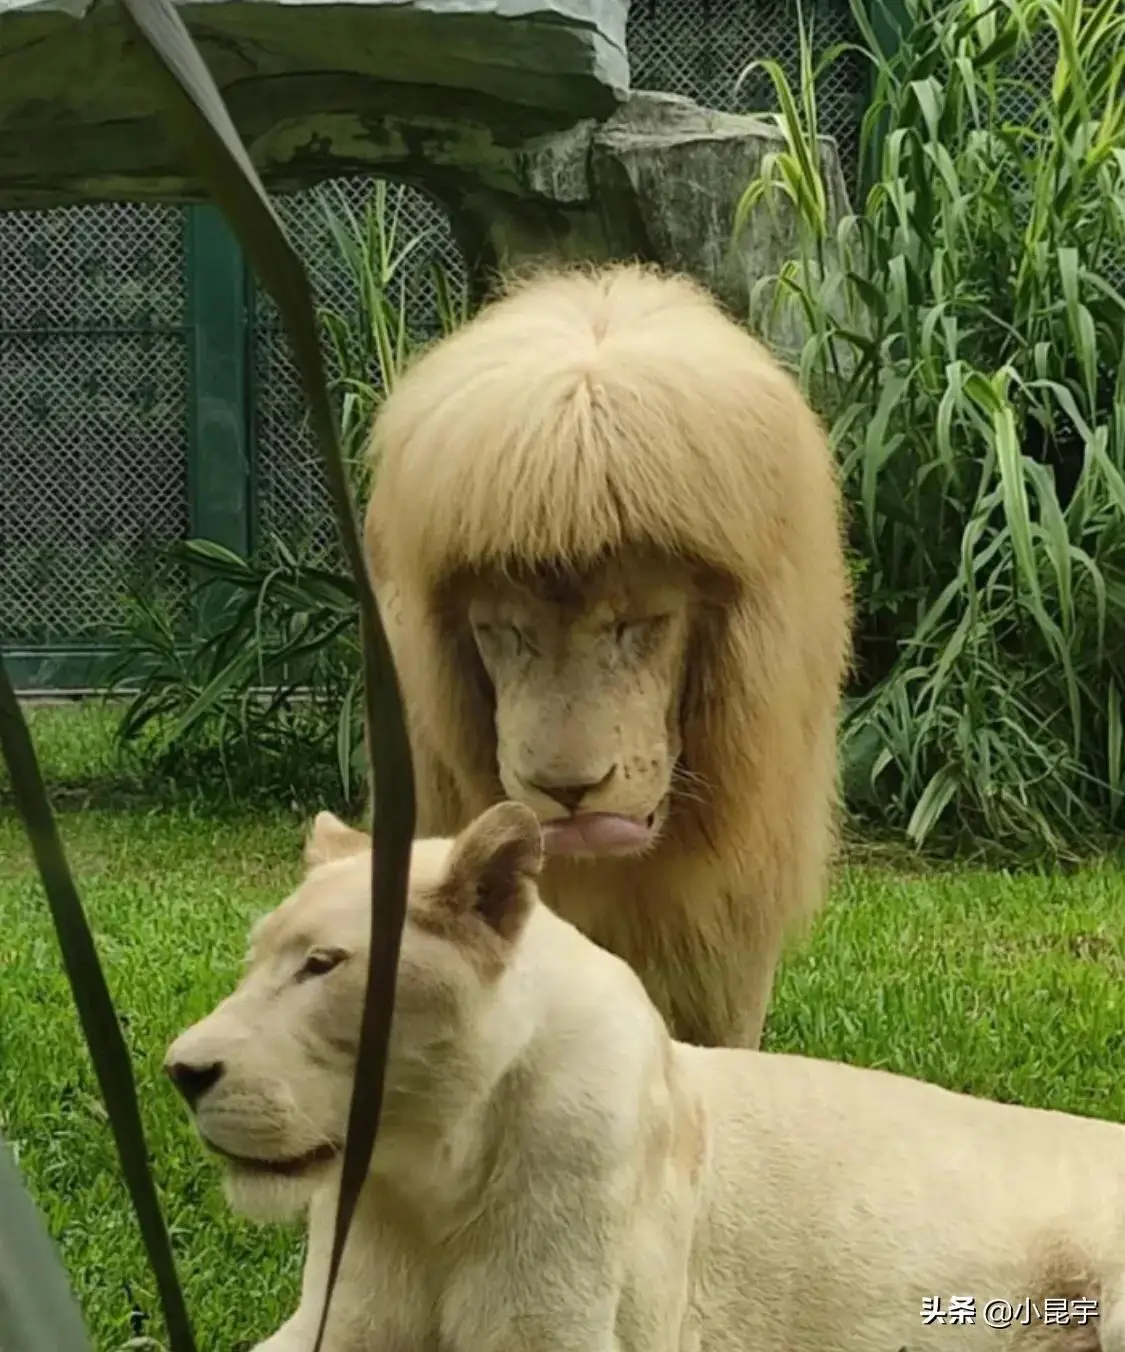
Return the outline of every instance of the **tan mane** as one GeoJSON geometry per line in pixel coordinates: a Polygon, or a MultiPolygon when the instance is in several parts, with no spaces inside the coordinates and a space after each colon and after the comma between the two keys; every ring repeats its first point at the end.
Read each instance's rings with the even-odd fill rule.
{"type": "Polygon", "coordinates": [[[676,868],[680,886],[753,892],[748,924],[769,935],[819,904],[832,835],[836,708],[849,648],[850,604],[842,553],[839,495],[825,433],[790,376],[694,282],[638,264],[546,269],[513,283],[466,326],[423,353],[402,377],[376,420],[371,448],[378,471],[366,522],[369,559],[398,634],[392,635],[416,739],[436,751],[431,800],[457,804],[448,814],[424,811],[420,829],[450,831],[497,797],[496,748],[489,697],[469,635],[458,631],[451,589],[465,575],[543,566],[588,570],[607,558],[653,553],[685,560],[728,585],[706,610],[692,636],[682,708],[683,761],[690,785],[669,835],[648,863],[676,868]]]}
{"type": "Polygon", "coordinates": [[[747,337],[732,350],[729,324],[706,292],[688,279],[623,265],[594,275],[582,270],[535,274],[507,287],[504,307],[490,306],[468,327],[424,355],[400,383],[376,424],[372,451],[381,468],[378,497],[412,506],[408,513],[391,512],[379,522],[384,547],[420,580],[435,583],[459,571],[537,560],[587,568],[609,552],[635,546],[693,558],[751,584],[776,548],[775,535],[789,527],[774,467],[751,452],[794,409],[789,380],[765,350],[747,337]],[[728,384],[727,398],[715,399],[719,373],[728,384]]]}

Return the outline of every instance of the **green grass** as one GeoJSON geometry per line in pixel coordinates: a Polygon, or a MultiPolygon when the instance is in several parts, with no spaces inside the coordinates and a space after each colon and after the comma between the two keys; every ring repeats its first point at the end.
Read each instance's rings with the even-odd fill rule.
{"type": "MultiPolygon", "coordinates": [[[[29,703],[24,710],[42,768],[55,798],[76,793],[87,795],[105,783],[123,785],[129,778],[133,767],[117,747],[115,735],[120,716],[120,705],[96,699],[54,704],[29,703]]],[[[0,802],[6,801],[10,783],[7,765],[0,756],[0,802]]]]}
{"type": "MultiPolygon", "coordinates": [[[[249,1348],[290,1313],[299,1277],[299,1236],[283,1230],[260,1230],[227,1216],[213,1168],[194,1142],[189,1123],[159,1069],[169,1039],[229,990],[236,978],[250,920],[277,902],[294,879],[300,837],[294,823],[245,822],[221,824],[180,814],[90,812],[62,819],[65,840],[132,1053],[152,1160],[202,1348],[249,1348]]],[[[153,1285],[120,1176],[109,1129],[66,984],[44,901],[17,823],[8,814],[0,820],[0,1131],[18,1150],[19,1163],[60,1249],[99,1352],[117,1352],[149,1328],[157,1307],[153,1285]]]]}
{"type": "MultiPolygon", "coordinates": [[[[941,871],[854,865],[840,871],[830,906],[810,939],[783,967],[767,1032],[768,1046],[896,1070],[977,1094],[1125,1120],[1125,1089],[1116,1070],[1123,1039],[1120,995],[1125,958],[1125,872],[1105,862],[1070,873],[1016,876],[968,869],[941,871]]],[[[294,1229],[256,1228],[227,1214],[213,1163],[199,1149],[186,1114],[159,1070],[167,1041],[230,989],[237,977],[250,920],[276,903],[298,877],[302,826],[292,814],[236,817],[165,809],[65,812],[60,823],[133,1053],[153,1160],[201,1348],[240,1352],[271,1332],[292,1311],[298,1289],[302,1237],[294,1229]]],[[[0,812],[0,1130],[18,1150],[19,1162],[61,1250],[99,1352],[162,1346],[155,1298],[42,897],[18,822],[0,812]]],[[[51,782],[69,766],[76,780],[82,764],[80,742],[97,749],[97,735],[42,712],[35,730],[51,782]]]]}

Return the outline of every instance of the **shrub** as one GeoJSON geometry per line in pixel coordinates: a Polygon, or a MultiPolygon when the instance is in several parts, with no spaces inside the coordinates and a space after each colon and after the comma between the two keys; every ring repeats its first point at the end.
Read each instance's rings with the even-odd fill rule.
{"type": "Polygon", "coordinates": [[[780,273],[755,288],[751,320],[777,343],[799,320],[802,337],[788,355],[829,422],[850,502],[859,612],[857,681],[844,724],[846,783],[851,806],[906,830],[919,845],[940,830],[1058,853],[1081,846],[1120,821],[1125,775],[1122,698],[1125,681],[1125,362],[1125,17],[1118,0],[907,0],[901,46],[886,51],[857,0],[851,6],[875,69],[875,95],[861,129],[861,161],[875,167],[857,205],[832,226],[816,133],[816,82],[835,52],[814,68],[810,36],[802,27],[802,75],[795,92],[775,64],[763,62],[779,96],[787,150],[770,158],[739,206],[786,201],[797,220],[798,248],[780,273]],[[1047,51],[1055,57],[1050,86],[1031,73],[1031,57],[1047,51]]]}
{"type": "Polygon", "coordinates": [[[248,560],[208,541],[190,541],[170,551],[153,587],[128,599],[110,683],[133,691],[118,727],[118,741],[136,751],[159,783],[207,795],[215,791],[244,800],[347,808],[362,791],[360,666],[355,589],[349,574],[318,565],[310,548],[300,555],[274,536],[255,559],[248,560]],[[164,578],[180,567],[195,575],[186,602],[169,603],[164,578]]]}
{"type": "MultiPolygon", "coordinates": [[[[118,655],[105,676],[111,687],[131,692],[118,734],[122,743],[139,751],[148,768],[166,784],[296,806],[354,805],[365,789],[354,581],[331,546],[325,551],[323,525],[331,518],[327,500],[323,517],[301,542],[270,535],[248,560],[207,541],[191,541],[170,551],[154,581],[131,595],[113,646],[118,655]]],[[[351,314],[324,307],[320,315],[340,421],[342,450],[359,500],[365,500],[366,442],[375,407],[413,350],[432,335],[410,329],[407,302],[428,282],[439,333],[463,320],[466,288],[431,261],[424,276],[426,231],[401,239],[403,189],[378,181],[362,213],[354,210],[342,193],[322,188],[319,195],[340,263],[351,281],[356,303],[351,314]]]]}

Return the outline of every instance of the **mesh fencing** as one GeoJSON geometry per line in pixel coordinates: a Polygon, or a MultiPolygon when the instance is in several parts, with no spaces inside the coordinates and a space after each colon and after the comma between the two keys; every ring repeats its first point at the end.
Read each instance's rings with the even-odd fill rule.
{"type": "MultiPolygon", "coordinates": [[[[258,540],[275,534],[320,556],[333,549],[335,530],[316,441],[309,426],[299,382],[275,306],[261,290],[256,291],[253,360],[256,521],[258,540]]],[[[307,260],[318,304],[347,321],[359,310],[355,273],[344,265],[333,240],[328,212],[341,219],[349,210],[359,222],[375,191],[375,179],[362,178],[331,181],[309,191],[276,198],[274,203],[301,256],[307,260]]],[[[387,212],[395,227],[388,242],[397,250],[413,244],[408,263],[395,273],[408,326],[415,343],[439,332],[437,300],[429,280],[431,265],[440,265],[455,289],[464,283],[464,265],[444,210],[424,193],[402,184],[387,189],[387,212]]],[[[342,372],[330,345],[324,345],[329,376],[358,375],[378,386],[378,367],[362,372],[342,372]]]]}
{"type": "Polygon", "coordinates": [[[117,616],[123,586],[146,569],[155,554],[186,535],[188,524],[187,338],[183,280],[182,214],[177,208],[102,205],[0,214],[0,633],[6,640],[39,645],[95,640],[117,616]]]}
{"type": "MultiPolygon", "coordinates": [[[[687,95],[706,106],[729,112],[759,112],[778,108],[771,82],[762,70],[749,71],[740,84],[740,77],[754,61],[769,57],[780,65],[795,92],[799,86],[799,34],[796,3],[786,0],[632,0],[627,32],[632,87],[687,95]]],[[[818,86],[818,111],[822,132],[836,137],[849,184],[854,178],[858,126],[866,103],[868,87],[867,63],[855,53],[845,53],[831,64],[818,86]]],[[[839,42],[855,42],[858,38],[847,0],[807,0],[802,8],[815,51],[820,54],[839,42]]]]}

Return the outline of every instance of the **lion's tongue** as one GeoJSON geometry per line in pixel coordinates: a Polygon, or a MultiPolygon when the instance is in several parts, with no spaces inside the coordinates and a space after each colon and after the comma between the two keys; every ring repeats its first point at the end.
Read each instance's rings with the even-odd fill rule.
{"type": "Polygon", "coordinates": [[[544,847],[548,855],[569,855],[582,853],[605,854],[628,853],[643,847],[649,840],[649,830],[645,823],[619,815],[602,813],[588,813],[567,819],[544,824],[544,847]]]}

